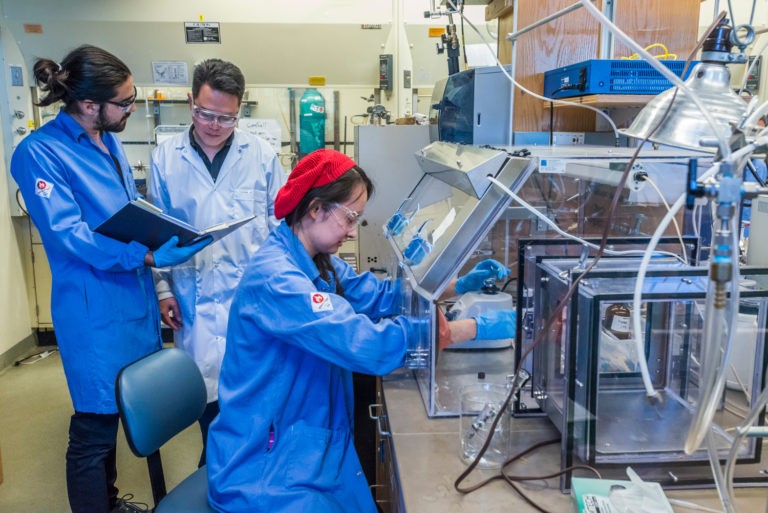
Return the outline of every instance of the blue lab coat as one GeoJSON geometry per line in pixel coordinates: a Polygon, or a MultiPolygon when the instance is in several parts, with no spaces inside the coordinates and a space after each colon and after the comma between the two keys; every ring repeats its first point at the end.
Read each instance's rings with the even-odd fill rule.
{"type": "Polygon", "coordinates": [[[401,296],[400,288],[369,273],[358,275],[342,260],[333,256],[333,264],[344,290],[344,298],[333,293],[335,287],[323,281],[312,259],[288,226],[283,222],[270,236],[254,257],[236,292],[230,315],[226,349],[219,384],[220,414],[210,428],[207,455],[210,503],[219,511],[229,513],[330,512],[373,513],[377,511],[352,443],[353,407],[352,371],[380,375],[391,371],[403,364],[410,332],[423,328],[402,317],[387,318],[400,312],[401,296]],[[270,445],[270,431],[275,439],[270,445]]]}
{"type": "Polygon", "coordinates": [[[117,413],[114,388],[117,372],[125,365],[161,348],[159,316],[150,268],[143,266],[148,248],[136,242],[125,244],[96,233],[92,230],[129,201],[138,197],[131,169],[121,144],[113,133],[103,133],[103,141],[122,169],[122,180],[112,157],[97,147],[81,126],[68,114],[60,112],[57,117],[23,140],[12,156],[11,172],[21,191],[27,209],[40,234],[52,272],[51,309],[54,327],[73,404],[75,411],[105,414],[117,413]]]}
{"type": "Polygon", "coordinates": [[[231,146],[215,182],[189,140],[190,132],[186,130],[161,144],[153,153],[148,192],[149,200],[167,213],[200,229],[254,215],[255,219],[204,249],[182,264],[154,271],[158,299],[176,297],[184,325],[174,333],[175,344],[193,357],[205,380],[208,402],[216,401],[220,367],[225,349],[225,340],[229,310],[237,286],[252,256],[278,222],[274,217],[273,206],[274,198],[287,177],[274,151],[265,141],[249,133],[236,129],[231,146]]]}

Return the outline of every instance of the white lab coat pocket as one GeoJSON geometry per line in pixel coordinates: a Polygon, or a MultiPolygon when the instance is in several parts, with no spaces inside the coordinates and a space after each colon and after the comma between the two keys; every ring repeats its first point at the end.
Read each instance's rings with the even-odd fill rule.
{"type": "Polygon", "coordinates": [[[251,215],[258,217],[262,217],[266,206],[266,191],[253,188],[238,188],[233,191],[233,205],[235,218],[239,218],[251,215]]]}

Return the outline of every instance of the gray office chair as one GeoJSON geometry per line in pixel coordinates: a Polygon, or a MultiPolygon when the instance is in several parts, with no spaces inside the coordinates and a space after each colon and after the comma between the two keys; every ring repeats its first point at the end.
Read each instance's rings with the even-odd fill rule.
{"type": "Polygon", "coordinates": [[[166,442],[198,420],[206,407],[207,397],[203,379],[194,361],[180,349],[162,349],[126,366],[118,373],[116,387],[118,409],[129,446],[136,456],[147,458],[153,497],[156,506],[155,513],[216,513],[208,504],[207,495],[208,487],[206,467],[198,469],[167,494],[159,448],[166,442]]]}

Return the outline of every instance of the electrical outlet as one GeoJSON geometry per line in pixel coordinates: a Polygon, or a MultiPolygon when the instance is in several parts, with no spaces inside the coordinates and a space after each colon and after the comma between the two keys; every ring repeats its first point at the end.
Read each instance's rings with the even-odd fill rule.
{"type": "Polygon", "coordinates": [[[583,145],[585,136],[584,132],[554,132],[553,135],[553,146],[560,146],[583,145]]]}
{"type": "Polygon", "coordinates": [[[10,72],[10,76],[11,86],[24,86],[22,66],[16,66],[12,65],[9,66],[10,72]]]}

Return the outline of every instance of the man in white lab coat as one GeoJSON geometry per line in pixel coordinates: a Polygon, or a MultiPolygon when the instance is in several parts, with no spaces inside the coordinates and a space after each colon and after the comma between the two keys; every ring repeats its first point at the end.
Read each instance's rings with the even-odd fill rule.
{"type": "Polygon", "coordinates": [[[217,59],[210,59],[196,65],[189,101],[192,119],[190,128],[159,145],[153,153],[148,188],[148,199],[164,211],[200,229],[252,215],[254,219],[210,246],[182,265],[156,270],[155,279],[162,320],[174,330],[175,344],[193,357],[201,371],[207,387],[208,405],[200,423],[203,439],[203,451],[199,464],[204,465],[208,426],[218,413],[218,378],[224,351],[229,309],[236,288],[251,257],[278,223],[274,216],[273,201],[286,176],[273,149],[262,139],[236,128],[245,86],[243,74],[234,64],[217,59]]]}

